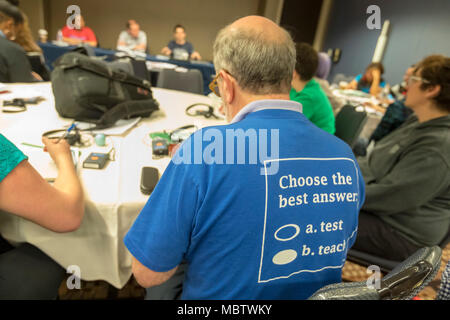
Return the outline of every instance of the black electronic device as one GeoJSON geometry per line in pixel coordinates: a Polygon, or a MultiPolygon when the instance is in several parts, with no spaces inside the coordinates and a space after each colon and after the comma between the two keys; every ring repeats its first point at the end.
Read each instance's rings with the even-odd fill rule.
{"type": "Polygon", "coordinates": [[[154,156],[164,156],[169,154],[168,142],[164,139],[153,139],[152,142],[152,151],[154,156]]]}
{"type": "Polygon", "coordinates": [[[159,170],[153,167],[143,167],[141,173],[141,177],[140,188],[142,193],[146,195],[150,195],[154,189],[156,185],[159,180],[159,170]]]}
{"type": "Polygon", "coordinates": [[[109,154],[105,153],[90,153],[86,160],[83,163],[83,168],[97,169],[101,169],[104,168],[109,159],[109,154]]]}

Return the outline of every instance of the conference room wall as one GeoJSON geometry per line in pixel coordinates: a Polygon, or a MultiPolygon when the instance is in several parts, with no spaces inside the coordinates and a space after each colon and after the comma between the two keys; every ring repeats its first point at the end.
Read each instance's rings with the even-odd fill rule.
{"type": "Polygon", "coordinates": [[[411,0],[405,1],[393,0],[389,1],[383,0],[340,0],[334,2],[328,27],[322,51],[326,51],[330,48],[340,48],[342,52],[341,60],[333,67],[329,77],[330,82],[337,73],[353,75],[360,74],[371,61],[381,30],[369,30],[366,25],[367,18],[371,15],[365,13],[369,5],[378,5],[381,10],[381,21],[390,20],[390,34],[383,60],[385,67],[385,79],[392,84],[400,82],[406,68],[430,54],[439,53],[450,56],[450,43],[448,33],[450,29],[450,21],[449,17],[450,7],[450,0],[411,0]]]}
{"type": "Polygon", "coordinates": [[[201,53],[203,60],[212,60],[212,44],[217,33],[221,28],[237,18],[251,14],[256,14],[263,9],[260,0],[188,0],[153,0],[131,0],[127,1],[119,0],[46,0],[46,16],[49,31],[50,39],[54,39],[58,30],[65,24],[67,19],[66,8],[70,5],[75,4],[79,5],[87,25],[93,29],[100,43],[103,48],[114,49],[120,32],[125,29],[127,19],[135,19],[140,23],[141,27],[147,34],[151,54],[159,54],[160,50],[172,39],[172,33],[173,26],[179,23],[185,25],[189,41],[193,43],[195,49],[201,53]]]}
{"type": "Polygon", "coordinates": [[[30,28],[33,32],[33,36],[36,40],[38,37],[38,30],[45,27],[44,18],[44,11],[43,0],[20,0],[20,7],[27,15],[29,23],[30,28]]]}

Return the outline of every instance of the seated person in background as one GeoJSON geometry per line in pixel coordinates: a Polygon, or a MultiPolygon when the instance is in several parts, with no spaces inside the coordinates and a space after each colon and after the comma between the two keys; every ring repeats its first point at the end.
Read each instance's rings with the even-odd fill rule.
{"type": "Polygon", "coordinates": [[[24,23],[19,25],[16,36],[15,42],[21,46],[26,52],[28,58],[30,62],[34,77],[39,80],[50,81],[50,71],[46,65],[44,56],[41,49],[34,40],[29,27],[28,22],[26,15],[22,12],[24,19],[24,23]]]}
{"type": "Polygon", "coordinates": [[[318,57],[317,53],[313,47],[306,43],[301,43],[296,45],[297,56],[296,57],[296,64],[293,76],[292,87],[290,93],[290,99],[302,104],[303,108],[302,112],[309,120],[320,128],[331,134],[335,134],[335,119],[331,105],[327,97],[316,80],[312,79],[316,72],[318,64],[318,57]]]}
{"type": "Polygon", "coordinates": [[[140,29],[140,25],[134,20],[129,20],[126,25],[127,30],[120,33],[119,38],[117,44],[117,50],[129,50],[133,51],[146,52],[147,48],[147,37],[145,32],[140,29]]]}
{"type": "Polygon", "coordinates": [[[409,78],[415,69],[411,67],[406,70],[406,71],[403,77],[403,83],[401,84],[402,90],[400,95],[401,99],[393,102],[386,108],[378,106],[369,102],[364,103],[364,106],[366,106],[376,110],[384,114],[382,118],[369,139],[363,138],[359,138],[357,143],[353,149],[355,154],[359,156],[365,156],[367,152],[368,144],[378,141],[403,124],[405,121],[413,112],[412,110],[404,105],[404,101],[407,90],[407,85],[409,78]]]}
{"type": "MultiPolygon", "coordinates": [[[[77,176],[69,146],[64,139],[59,142],[42,138],[45,148],[53,159],[59,171],[53,186],[46,182],[29,163],[26,156],[0,133],[0,210],[5,211],[1,214],[14,214],[55,232],[69,232],[77,229],[81,223],[84,212],[84,204],[82,188],[77,176]]],[[[65,270],[50,258],[30,244],[23,244],[16,248],[11,247],[0,235],[0,299],[55,299],[60,285],[65,275],[65,270]]]]}
{"type": "Polygon", "coordinates": [[[354,80],[350,82],[346,88],[347,89],[359,90],[370,94],[375,96],[381,93],[382,89],[386,84],[382,77],[383,72],[384,74],[384,68],[382,64],[377,62],[378,63],[372,63],[368,65],[364,74],[360,74],[356,76],[354,80]]]}
{"type": "Polygon", "coordinates": [[[432,55],[418,63],[413,75],[409,77],[408,91],[406,96],[405,105],[413,110],[415,115],[408,118],[403,125],[377,142],[371,152],[365,157],[358,160],[366,185],[366,199],[359,216],[358,234],[354,249],[389,259],[400,261],[408,257],[421,247],[438,245],[448,233],[450,226],[450,92],[450,58],[439,55],[432,55]]]}
{"type": "Polygon", "coordinates": [[[378,110],[381,109],[384,113],[383,117],[377,127],[374,131],[369,139],[369,143],[372,139],[374,142],[378,141],[391,132],[396,129],[405,122],[405,121],[413,112],[412,110],[404,105],[405,100],[405,96],[407,92],[408,84],[410,77],[414,71],[414,67],[409,67],[406,71],[403,77],[403,82],[401,85],[402,88],[401,93],[402,94],[397,96],[401,99],[395,101],[389,105],[386,109],[370,105],[370,107],[374,107],[378,110]]]}
{"type": "Polygon", "coordinates": [[[77,15],[75,19],[75,26],[76,27],[72,28],[66,25],[61,31],[63,39],[62,40],[70,45],[74,45],[87,44],[93,47],[97,47],[98,42],[94,33],[92,29],[86,26],[83,16],[77,15]]]}
{"type": "Polygon", "coordinates": [[[326,95],[332,107],[334,115],[338,113],[345,104],[345,100],[334,95],[330,87],[330,85],[327,79],[331,68],[331,59],[327,53],[323,52],[318,53],[319,62],[317,70],[314,79],[320,86],[326,95]]]}
{"type": "MultiPolygon", "coordinates": [[[[17,25],[16,32],[16,37],[13,41],[20,45],[26,52],[37,52],[42,53],[42,50],[37,44],[34,40],[29,26],[28,19],[27,15],[23,12],[21,12],[23,19],[23,23],[17,25]]],[[[8,2],[18,7],[18,1],[12,1],[8,0],[8,2]]]]}
{"type": "Polygon", "coordinates": [[[181,25],[177,24],[174,28],[174,39],[169,42],[167,46],[162,49],[161,53],[164,55],[170,56],[171,58],[181,60],[201,60],[201,57],[199,53],[195,51],[191,43],[186,40],[186,35],[185,28],[181,25]]]}
{"type": "Polygon", "coordinates": [[[5,1],[1,0],[0,3],[0,82],[6,83],[23,82],[33,82],[41,79],[38,76],[33,74],[30,63],[22,47],[12,41],[16,39],[17,32],[24,20],[23,16],[19,9],[5,1]]]}
{"type": "MultiPolygon", "coordinates": [[[[316,176],[339,171],[355,181],[362,179],[350,148],[340,139],[323,131],[309,121],[301,112],[301,104],[288,100],[295,63],[295,46],[288,32],[270,20],[260,16],[249,16],[240,19],[222,29],[217,35],[213,48],[214,64],[217,74],[211,85],[212,91],[222,97],[228,125],[205,128],[196,132],[180,147],[161,178],[143,210],[124,239],[125,244],[133,256],[132,270],[137,281],[146,288],[169,282],[187,267],[181,299],[305,299],[326,284],[340,282],[347,248],[351,246],[355,237],[358,212],[364,198],[364,185],[356,183],[342,188],[333,188],[332,177],[322,191],[350,190],[357,200],[344,204],[314,205],[312,197],[305,200],[311,205],[301,206],[303,200],[288,196],[302,192],[297,186],[294,176],[316,176]],[[262,164],[267,157],[260,154],[260,160],[240,162],[236,159],[250,159],[252,151],[245,147],[236,147],[234,133],[243,132],[245,136],[253,130],[257,131],[249,143],[268,150],[267,141],[274,141],[269,149],[280,148],[273,159],[294,159],[274,166],[262,164]],[[325,158],[345,157],[350,161],[327,163],[319,161],[307,164],[295,159],[300,157],[325,158]],[[198,149],[194,141],[202,141],[214,131],[215,142],[214,155],[222,154],[213,160],[208,146],[204,144],[198,149]],[[334,232],[320,232],[321,222],[336,219],[334,232]],[[266,203],[266,181],[270,181],[274,191],[266,203]],[[305,233],[306,224],[314,225],[318,232],[314,234],[305,233]],[[194,157],[206,155],[203,161],[193,163],[194,157]],[[268,133],[265,139],[257,141],[262,132],[268,133]],[[292,189],[288,190],[288,173],[291,178],[292,189]],[[227,159],[226,165],[221,157],[225,155],[227,159]],[[289,237],[289,243],[282,242],[289,237]]],[[[180,290],[179,283],[172,283],[179,290],[171,296],[176,297],[180,290]]],[[[148,288],[148,297],[155,288],[148,288]]]]}

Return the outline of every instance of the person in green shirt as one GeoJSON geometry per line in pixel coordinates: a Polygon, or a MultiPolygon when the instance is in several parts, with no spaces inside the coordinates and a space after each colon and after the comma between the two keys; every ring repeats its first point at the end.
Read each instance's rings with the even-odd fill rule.
{"type": "Polygon", "coordinates": [[[290,93],[290,100],[291,100],[301,103],[303,107],[303,114],[313,123],[320,128],[332,134],[335,134],[335,120],[332,107],[326,95],[317,81],[312,78],[314,76],[318,67],[318,53],[308,43],[296,43],[296,64],[293,76],[292,87],[290,93]]]}

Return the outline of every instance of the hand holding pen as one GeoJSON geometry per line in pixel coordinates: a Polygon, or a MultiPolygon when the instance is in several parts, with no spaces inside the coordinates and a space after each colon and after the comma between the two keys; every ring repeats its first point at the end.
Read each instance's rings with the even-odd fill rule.
{"type": "Polygon", "coordinates": [[[65,139],[72,130],[76,127],[75,122],[71,124],[71,125],[65,133],[60,137],[59,138],[56,143],[58,143],[63,139],[65,139]]]}

